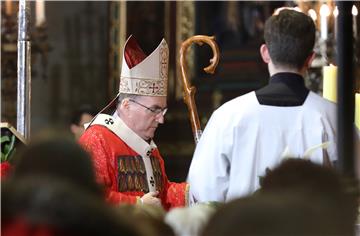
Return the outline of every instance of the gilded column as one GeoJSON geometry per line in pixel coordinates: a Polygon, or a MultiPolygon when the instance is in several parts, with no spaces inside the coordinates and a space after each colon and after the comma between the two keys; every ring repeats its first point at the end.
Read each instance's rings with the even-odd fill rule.
{"type": "Polygon", "coordinates": [[[126,39],[127,23],[127,10],[126,1],[120,1],[118,2],[110,2],[110,16],[109,23],[110,21],[109,34],[109,77],[108,96],[111,97],[118,92],[118,87],[120,75],[120,66],[122,62],[122,49],[126,39]]]}
{"type": "MultiPolygon", "coordinates": [[[[176,58],[177,62],[176,71],[176,77],[178,81],[181,79],[181,72],[179,64],[180,53],[180,49],[181,43],[187,39],[195,34],[195,3],[192,1],[177,1],[176,4],[176,58]]],[[[188,61],[188,68],[189,78],[193,78],[194,74],[194,48],[189,48],[187,57],[188,61]]],[[[176,99],[183,99],[182,89],[181,87],[181,83],[176,82],[175,95],[176,99]]]]}

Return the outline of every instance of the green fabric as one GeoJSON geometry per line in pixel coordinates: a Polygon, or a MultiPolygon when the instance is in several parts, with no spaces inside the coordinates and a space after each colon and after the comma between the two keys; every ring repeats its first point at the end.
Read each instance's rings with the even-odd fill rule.
{"type": "Polygon", "coordinates": [[[16,139],[15,135],[5,135],[1,134],[4,136],[1,136],[1,162],[9,161],[11,158],[13,152],[14,154],[15,147],[15,143],[16,139]]]}

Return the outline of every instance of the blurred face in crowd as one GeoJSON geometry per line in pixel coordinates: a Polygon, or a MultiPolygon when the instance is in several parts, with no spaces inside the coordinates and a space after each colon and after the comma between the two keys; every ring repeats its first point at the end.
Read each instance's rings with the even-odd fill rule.
{"type": "Polygon", "coordinates": [[[71,131],[74,135],[77,141],[80,137],[83,133],[85,131],[84,124],[88,123],[92,120],[94,116],[91,115],[87,113],[83,113],[81,116],[79,124],[72,124],[71,127],[71,131]]]}

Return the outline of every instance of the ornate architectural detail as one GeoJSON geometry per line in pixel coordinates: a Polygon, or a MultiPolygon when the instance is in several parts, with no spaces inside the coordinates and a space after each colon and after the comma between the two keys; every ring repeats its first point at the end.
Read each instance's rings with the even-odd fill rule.
{"type": "Polygon", "coordinates": [[[126,1],[121,1],[117,2],[109,2],[110,7],[109,22],[109,81],[108,92],[110,97],[118,92],[117,90],[118,86],[120,71],[120,66],[122,62],[122,57],[121,52],[126,40],[127,5],[126,1]]]}
{"type": "Polygon", "coordinates": [[[163,80],[167,80],[168,78],[168,68],[169,54],[169,50],[167,45],[165,41],[164,40],[161,44],[160,51],[160,55],[159,53],[160,59],[159,57],[160,65],[160,78],[163,80]]]}
{"type": "MultiPolygon", "coordinates": [[[[195,34],[195,3],[192,1],[177,1],[176,7],[177,11],[176,16],[177,16],[176,23],[176,58],[178,59],[180,55],[179,54],[180,47],[182,42],[195,34]]],[[[193,77],[194,71],[194,51],[191,47],[188,52],[188,71],[190,78],[193,77]]],[[[176,99],[181,99],[183,98],[181,86],[181,83],[176,83],[176,88],[175,95],[176,99]]],[[[176,72],[176,76],[179,80],[181,78],[181,74],[180,67],[177,67],[176,72]]]]}

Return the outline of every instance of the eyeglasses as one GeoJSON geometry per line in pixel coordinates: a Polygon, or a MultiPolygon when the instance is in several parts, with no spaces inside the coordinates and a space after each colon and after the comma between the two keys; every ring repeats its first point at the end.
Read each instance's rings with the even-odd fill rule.
{"type": "Polygon", "coordinates": [[[156,108],[151,108],[144,105],[140,103],[135,100],[131,99],[128,100],[139,105],[145,108],[150,111],[154,114],[157,115],[162,114],[164,117],[168,109],[167,107],[163,108],[158,107],[156,108]]]}

